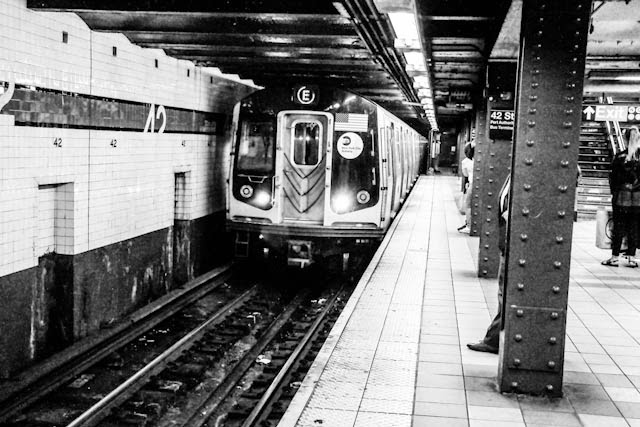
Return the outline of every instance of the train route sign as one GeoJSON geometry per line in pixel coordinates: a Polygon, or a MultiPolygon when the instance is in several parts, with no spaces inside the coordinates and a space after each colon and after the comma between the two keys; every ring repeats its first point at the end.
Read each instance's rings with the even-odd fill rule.
{"type": "Polygon", "coordinates": [[[512,140],[515,120],[515,114],[514,110],[491,110],[489,118],[489,139],[508,140],[512,140]]]}

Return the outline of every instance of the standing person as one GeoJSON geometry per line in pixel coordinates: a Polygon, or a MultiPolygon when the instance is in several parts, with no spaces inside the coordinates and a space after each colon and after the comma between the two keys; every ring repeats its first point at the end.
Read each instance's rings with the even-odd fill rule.
{"type": "Polygon", "coordinates": [[[498,245],[500,252],[499,277],[498,280],[498,309],[497,313],[487,329],[486,333],[484,338],[478,342],[474,343],[468,343],[467,347],[472,350],[497,354],[499,351],[499,340],[502,320],[504,280],[505,272],[505,259],[507,240],[507,233],[508,215],[510,191],[510,175],[508,175],[500,191],[498,198],[499,216],[498,220],[499,228],[498,245]]]}
{"type": "Polygon", "coordinates": [[[633,126],[624,133],[628,144],[627,150],[622,151],[615,156],[612,162],[609,180],[612,197],[613,230],[612,243],[612,256],[600,264],[608,266],[618,266],[622,240],[626,234],[628,246],[626,253],[629,267],[638,267],[638,261],[635,257],[636,249],[640,235],[640,133],[637,126],[633,126]]]}
{"type": "Polygon", "coordinates": [[[464,190],[465,196],[465,223],[456,230],[462,233],[470,233],[471,215],[472,189],[474,161],[473,162],[475,142],[473,141],[466,144],[464,150],[465,157],[461,163],[461,171],[466,182],[464,190]]]}

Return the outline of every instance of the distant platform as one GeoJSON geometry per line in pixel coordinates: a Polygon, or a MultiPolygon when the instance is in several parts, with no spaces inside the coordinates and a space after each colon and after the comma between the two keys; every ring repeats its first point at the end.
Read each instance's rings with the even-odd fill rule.
{"type": "Polygon", "coordinates": [[[478,278],[476,273],[478,238],[456,232],[464,220],[455,207],[452,194],[460,187],[457,178],[449,176],[422,176],[418,182],[357,287],[278,427],[308,426],[339,427],[423,427],[573,426],[640,427],[640,269],[601,266],[600,261],[608,257],[609,251],[595,248],[595,221],[574,223],[573,245],[564,373],[564,398],[552,399],[498,393],[496,382],[498,355],[469,351],[465,344],[481,339],[497,307],[497,279],[478,278]]]}

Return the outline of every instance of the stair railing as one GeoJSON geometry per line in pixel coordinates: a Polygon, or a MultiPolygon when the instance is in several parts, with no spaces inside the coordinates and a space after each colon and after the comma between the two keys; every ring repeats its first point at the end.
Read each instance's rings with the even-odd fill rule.
{"type": "MultiPolygon", "coordinates": [[[[615,142],[618,150],[614,149],[614,156],[618,151],[622,151],[626,149],[626,143],[620,126],[619,121],[612,121],[611,123],[613,127],[613,133],[615,142]]],[[[606,100],[608,104],[613,104],[613,100],[612,97],[607,97],[606,100]]],[[[606,123],[609,125],[609,122],[606,123]]]]}

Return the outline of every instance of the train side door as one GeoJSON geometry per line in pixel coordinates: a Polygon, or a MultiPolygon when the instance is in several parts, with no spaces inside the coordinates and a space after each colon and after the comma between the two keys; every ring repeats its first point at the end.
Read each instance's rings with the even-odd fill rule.
{"type": "Polygon", "coordinates": [[[276,162],[276,167],[281,189],[280,193],[279,214],[280,221],[284,223],[311,224],[322,224],[324,219],[326,166],[327,162],[327,147],[330,143],[333,132],[332,118],[329,113],[305,111],[283,111],[278,114],[278,148],[276,162]]]}

